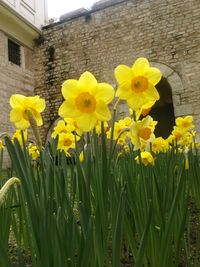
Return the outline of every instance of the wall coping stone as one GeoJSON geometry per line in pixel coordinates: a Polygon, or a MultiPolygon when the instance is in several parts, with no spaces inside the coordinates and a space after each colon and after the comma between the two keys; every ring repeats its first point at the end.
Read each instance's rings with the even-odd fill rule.
{"type": "Polygon", "coordinates": [[[76,19],[80,17],[89,15],[95,12],[97,12],[116,5],[126,2],[130,1],[132,0],[102,0],[97,2],[91,7],[93,8],[89,9],[81,8],[64,14],[60,17],[58,22],[50,23],[50,24],[43,27],[42,29],[47,29],[53,27],[57,25],[60,25],[69,21],[76,19]]]}

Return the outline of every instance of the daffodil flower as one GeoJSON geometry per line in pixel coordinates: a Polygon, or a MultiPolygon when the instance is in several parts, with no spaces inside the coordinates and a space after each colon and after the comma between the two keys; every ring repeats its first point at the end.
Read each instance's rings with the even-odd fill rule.
{"type": "Polygon", "coordinates": [[[79,158],[80,162],[83,162],[84,160],[84,152],[82,150],[80,154],[79,153],[79,158]]]}
{"type": "Polygon", "coordinates": [[[153,140],[151,144],[152,146],[152,150],[154,153],[158,153],[162,152],[166,153],[168,150],[169,152],[170,146],[168,139],[165,139],[161,137],[157,137],[157,138],[153,140]]]}
{"type": "Polygon", "coordinates": [[[30,122],[29,113],[33,117],[37,124],[37,126],[41,126],[43,123],[42,118],[40,113],[44,111],[45,107],[45,101],[38,96],[28,97],[18,94],[16,94],[11,96],[10,100],[10,104],[12,108],[11,112],[10,113],[10,120],[15,124],[16,128],[23,130],[29,128],[30,126],[30,122]]]}
{"type": "MultiPolygon", "coordinates": [[[[150,165],[152,165],[153,167],[154,163],[154,159],[151,153],[147,151],[143,151],[140,153],[141,161],[145,166],[150,165]]],[[[140,162],[139,156],[135,157],[136,162],[139,164],[140,162]]]]}
{"type": "Polygon", "coordinates": [[[51,138],[56,138],[56,136],[62,133],[68,133],[74,131],[75,128],[65,123],[65,121],[61,120],[60,119],[55,127],[54,126],[53,132],[51,136],[53,137],[51,138]]]}
{"type": "Polygon", "coordinates": [[[184,131],[188,131],[194,128],[193,121],[193,117],[191,116],[188,116],[184,117],[180,117],[176,118],[176,126],[177,126],[183,130],[184,131]]]}
{"type": "MultiPolygon", "coordinates": [[[[21,130],[17,129],[16,130],[14,134],[13,134],[11,139],[13,143],[15,138],[16,139],[17,139],[20,145],[23,146],[23,142],[21,130]]],[[[23,131],[24,142],[26,143],[28,138],[28,134],[27,129],[23,131]]]]}
{"type": "Polygon", "coordinates": [[[71,79],[64,82],[62,86],[62,93],[65,100],[59,109],[59,115],[64,118],[74,118],[77,126],[85,132],[91,131],[97,124],[98,120],[101,121],[109,121],[111,118],[111,114],[107,105],[113,100],[114,94],[114,90],[112,86],[106,83],[98,83],[94,76],[89,72],[84,72],[81,76],[79,80],[73,80],[71,79]]]}
{"type": "Polygon", "coordinates": [[[2,140],[0,138],[0,151],[4,149],[4,145],[2,140]]]}
{"type": "MultiPolygon", "coordinates": [[[[75,136],[71,133],[63,133],[59,134],[57,149],[62,151],[62,150],[66,152],[64,153],[69,152],[67,151],[71,148],[74,149],[75,147],[75,136]]],[[[78,136],[76,136],[76,141],[79,141],[80,139],[80,137],[78,136]]]]}
{"type": "Polygon", "coordinates": [[[134,150],[142,149],[141,148],[144,141],[147,145],[147,143],[152,141],[155,137],[154,132],[155,126],[157,123],[157,122],[152,120],[154,119],[148,115],[148,116],[143,119],[144,120],[133,121],[130,127],[130,132],[129,136],[133,145],[134,145],[134,150]]]}
{"type": "Polygon", "coordinates": [[[140,111],[142,107],[145,109],[151,107],[160,97],[155,87],[155,86],[160,80],[162,76],[160,70],[156,68],[150,66],[148,60],[145,58],[138,58],[135,62],[131,68],[125,65],[119,65],[115,70],[115,77],[118,83],[118,87],[116,92],[116,96],[123,100],[126,100],[130,108],[135,111],[140,111]]]}
{"type": "Polygon", "coordinates": [[[71,118],[64,118],[64,120],[67,124],[67,126],[73,130],[70,131],[74,132],[75,131],[77,135],[81,136],[83,133],[83,132],[77,125],[75,119],[71,118]]]}
{"type": "Polygon", "coordinates": [[[40,153],[36,145],[30,144],[29,143],[28,150],[29,154],[33,160],[36,160],[40,155],[40,153]]]}

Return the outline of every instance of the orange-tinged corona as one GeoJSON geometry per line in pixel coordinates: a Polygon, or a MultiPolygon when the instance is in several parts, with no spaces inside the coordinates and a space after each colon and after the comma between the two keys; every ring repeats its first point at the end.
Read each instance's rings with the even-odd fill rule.
{"type": "Polygon", "coordinates": [[[148,140],[150,137],[152,133],[152,130],[150,128],[146,127],[144,128],[142,128],[140,129],[138,134],[139,136],[140,137],[145,140],[148,140]]]}
{"type": "Polygon", "coordinates": [[[143,108],[149,108],[154,105],[154,104],[160,97],[157,90],[155,86],[160,80],[162,76],[160,70],[151,66],[146,58],[138,58],[135,62],[131,68],[125,65],[120,65],[115,68],[115,77],[118,83],[118,87],[116,92],[116,96],[123,100],[126,100],[128,105],[133,111],[137,112],[143,108]]]}
{"type": "MultiPolygon", "coordinates": [[[[68,150],[70,149],[74,149],[75,147],[75,136],[71,133],[60,133],[59,135],[57,149],[62,151],[63,149],[68,156],[68,150]]],[[[80,137],[76,136],[76,141],[79,141],[80,139],[80,137]]]]}
{"type": "Polygon", "coordinates": [[[129,137],[130,138],[132,143],[134,146],[134,150],[138,150],[139,149],[141,150],[146,149],[147,144],[155,139],[154,130],[155,130],[155,126],[157,123],[155,120],[154,122],[152,117],[148,115],[148,116],[141,120],[135,121],[134,120],[130,126],[130,130],[129,137]]]}
{"type": "Polygon", "coordinates": [[[131,89],[137,94],[138,94],[147,90],[148,86],[148,82],[147,78],[146,78],[142,76],[139,76],[135,78],[131,81],[131,89]]]}
{"type": "Polygon", "coordinates": [[[71,139],[65,139],[63,143],[64,146],[71,146],[73,142],[72,141],[71,139]]]}
{"type": "Polygon", "coordinates": [[[105,122],[111,120],[111,114],[108,105],[114,98],[114,90],[112,86],[106,83],[98,83],[98,82],[91,72],[85,71],[78,80],[73,80],[71,79],[64,82],[62,88],[62,93],[65,100],[62,104],[59,109],[59,115],[65,119],[74,119],[74,123],[80,130],[84,132],[88,132],[95,128],[98,122],[105,122]]]}
{"type": "Polygon", "coordinates": [[[87,92],[82,92],[84,93],[81,93],[76,97],[75,102],[77,109],[79,109],[81,112],[86,113],[93,113],[95,111],[96,105],[96,101],[94,97],[94,96],[87,92]]]}

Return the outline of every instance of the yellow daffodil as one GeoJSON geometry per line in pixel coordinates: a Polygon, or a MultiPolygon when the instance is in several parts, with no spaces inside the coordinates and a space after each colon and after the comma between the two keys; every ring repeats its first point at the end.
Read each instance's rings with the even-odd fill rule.
{"type": "Polygon", "coordinates": [[[79,153],[79,158],[80,162],[83,162],[84,160],[84,154],[82,150],[80,154],[79,153]]]}
{"type": "MultiPolygon", "coordinates": [[[[175,126],[174,125],[172,133],[169,137],[168,139],[170,143],[174,143],[179,146],[178,149],[182,151],[185,148],[192,148],[193,146],[194,139],[195,135],[195,131],[193,130],[194,126],[192,123],[192,118],[188,118],[184,117],[186,118],[178,118],[178,120],[176,120],[176,124],[179,124],[175,126]]],[[[186,117],[190,117],[192,116],[188,116],[186,117]]]]}
{"type": "Polygon", "coordinates": [[[35,120],[38,126],[41,126],[43,123],[42,118],[40,113],[45,110],[45,101],[38,96],[28,97],[18,94],[14,95],[12,95],[10,99],[10,104],[12,108],[11,112],[10,113],[10,120],[15,124],[16,128],[24,130],[30,126],[29,115],[30,114],[35,120]]]}
{"type": "Polygon", "coordinates": [[[130,108],[129,109],[129,114],[133,116],[134,113],[134,117],[137,121],[139,119],[141,115],[144,117],[148,115],[151,110],[152,107],[155,103],[155,101],[150,101],[148,102],[140,107],[140,108],[134,111],[130,108]]]}
{"type": "MultiPolygon", "coordinates": [[[[121,145],[125,145],[126,144],[126,140],[128,135],[129,127],[129,120],[128,120],[125,118],[124,120],[120,120],[114,124],[113,140],[117,140],[117,144],[121,145]]],[[[111,137],[111,133],[112,129],[110,128],[107,132],[106,134],[108,139],[112,138],[111,137]]]]}
{"type": "Polygon", "coordinates": [[[119,138],[118,139],[117,144],[121,145],[122,146],[126,145],[126,137],[121,137],[119,138]]]}
{"type": "Polygon", "coordinates": [[[158,123],[152,120],[154,119],[148,115],[148,116],[141,120],[135,121],[133,121],[130,128],[130,132],[129,136],[133,145],[134,145],[134,150],[137,150],[141,148],[143,142],[147,143],[146,144],[154,139],[155,137],[154,133],[153,133],[155,129],[155,125],[158,123]]]}
{"type": "MultiPolygon", "coordinates": [[[[121,138],[125,139],[127,135],[127,131],[129,128],[132,122],[131,118],[129,117],[125,117],[125,118],[116,122],[115,121],[114,127],[113,140],[115,140],[120,137],[121,138]]],[[[107,138],[110,139],[111,135],[111,127],[107,133],[107,138]]]]}
{"type": "MultiPolygon", "coordinates": [[[[61,133],[60,135],[59,133],[58,144],[57,146],[58,150],[65,150],[63,151],[68,152],[68,150],[72,148],[73,150],[75,147],[75,136],[71,133],[61,133]]],[[[76,136],[76,140],[79,141],[80,139],[80,137],[78,136],[76,136]]]]}
{"type": "Polygon", "coordinates": [[[25,144],[26,143],[28,138],[28,134],[27,130],[23,130],[21,133],[21,130],[17,129],[13,135],[11,139],[13,143],[15,138],[16,139],[17,139],[20,145],[23,146],[23,142],[22,135],[23,134],[25,144]]]}
{"type": "Polygon", "coordinates": [[[63,83],[62,88],[62,94],[65,99],[64,103],[60,106],[59,111],[59,115],[64,118],[74,118],[76,123],[79,128],[86,132],[92,130],[96,125],[98,120],[101,121],[108,121],[111,119],[111,115],[107,105],[113,100],[114,94],[114,90],[112,86],[106,83],[98,83],[94,76],[89,72],[84,72],[78,80],[68,80],[63,83]]]}
{"type": "Polygon", "coordinates": [[[126,146],[125,144],[123,148],[126,153],[129,153],[130,151],[130,146],[126,144],[126,146]]]}
{"type": "Polygon", "coordinates": [[[192,146],[194,136],[189,132],[187,132],[183,135],[182,142],[183,146],[188,147],[188,148],[192,146]]]}
{"type": "Polygon", "coordinates": [[[29,154],[33,160],[36,160],[40,155],[40,153],[36,145],[30,144],[29,143],[28,150],[29,154]]]}
{"type": "Polygon", "coordinates": [[[125,65],[119,65],[115,70],[115,77],[118,83],[118,87],[117,89],[116,96],[123,100],[126,100],[129,106],[132,110],[137,111],[142,108],[148,108],[149,103],[152,105],[160,98],[155,86],[160,80],[162,76],[160,70],[156,68],[150,66],[148,60],[145,58],[138,58],[135,62],[131,68],[125,65]]]}
{"type": "Polygon", "coordinates": [[[132,123],[132,119],[129,117],[125,117],[122,121],[124,122],[126,127],[130,127],[131,123],[132,123]]]}
{"type": "Polygon", "coordinates": [[[186,146],[184,151],[185,161],[185,170],[188,170],[189,168],[189,160],[188,156],[189,148],[187,147],[186,146]]]}
{"type": "Polygon", "coordinates": [[[71,128],[71,132],[75,132],[74,131],[80,136],[84,133],[83,132],[77,125],[75,119],[71,118],[64,118],[64,120],[67,124],[68,127],[71,128]]]}
{"type": "Polygon", "coordinates": [[[178,117],[176,120],[176,126],[180,128],[184,131],[188,131],[194,128],[193,121],[193,117],[191,116],[187,116],[185,117],[178,117]]]}
{"type": "Polygon", "coordinates": [[[137,120],[139,119],[141,115],[144,117],[148,115],[151,110],[152,107],[155,103],[155,101],[150,101],[140,107],[139,109],[135,111],[136,119],[137,120]]]}
{"type": "Polygon", "coordinates": [[[0,150],[4,149],[4,146],[2,140],[0,138],[0,150]]]}
{"type": "Polygon", "coordinates": [[[177,143],[182,141],[183,136],[185,133],[185,131],[183,129],[176,126],[175,125],[172,132],[173,140],[175,140],[177,143]]]}
{"type": "MultiPolygon", "coordinates": [[[[140,153],[141,158],[141,162],[146,166],[148,165],[152,165],[153,167],[154,163],[154,159],[150,152],[146,151],[144,151],[140,153]]],[[[139,156],[135,157],[136,162],[139,164],[140,162],[139,156]]]]}
{"type": "Polygon", "coordinates": [[[65,123],[65,121],[61,120],[60,119],[55,127],[54,126],[53,132],[51,136],[53,137],[51,138],[56,138],[56,136],[62,133],[68,133],[74,131],[74,127],[72,127],[72,126],[65,123]]]}
{"type": "Polygon", "coordinates": [[[163,139],[162,137],[157,137],[159,138],[155,138],[152,142],[151,144],[152,146],[152,150],[154,153],[167,152],[170,148],[170,147],[169,143],[167,139],[163,139]]]}

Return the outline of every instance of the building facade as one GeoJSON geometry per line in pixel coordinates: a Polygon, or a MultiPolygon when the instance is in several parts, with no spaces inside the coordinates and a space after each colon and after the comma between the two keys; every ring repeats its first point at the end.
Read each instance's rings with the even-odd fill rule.
{"type": "MultiPolygon", "coordinates": [[[[11,109],[9,103],[10,95],[15,94],[34,95],[34,69],[33,65],[34,41],[41,33],[41,27],[45,24],[46,16],[45,0],[0,0],[0,96],[1,102],[0,111],[0,133],[7,133],[11,136],[15,130],[14,125],[10,122],[10,118],[9,114],[11,109]]],[[[6,152],[5,154],[4,159],[4,167],[9,163],[9,158],[6,152]]]]}
{"type": "Polygon", "coordinates": [[[41,28],[42,24],[44,26],[45,23],[47,19],[47,4],[46,0],[1,0],[0,2],[2,2],[1,4],[10,9],[11,12],[17,17],[22,17],[20,18],[26,22],[26,23],[29,22],[31,26],[35,26],[37,28],[41,28]]]}
{"type": "Polygon", "coordinates": [[[9,116],[10,108],[9,103],[9,99],[12,94],[19,93],[26,95],[33,94],[34,90],[33,58],[34,39],[38,37],[41,33],[41,27],[45,24],[46,14],[45,0],[1,0],[0,3],[0,94],[1,102],[0,125],[0,131],[12,134],[14,130],[14,126],[10,123],[9,116]]]}
{"type": "Polygon", "coordinates": [[[46,136],[53,122],[58,118],[57,111],[62,101],[61,88],[63,81],[70,78],[77,79],[86,70],[91,71],[99,81],[104,81],[116,85],[113,69],[120,64],[132,65],[133,61],[139,57],[147,57],[151,64],[160,68],[167,83],[163,81],[160,85],[163,97],[157,112],[162,113],[162,107],[167,113],[170,107],[172,112],[164,115],[162,119],[164,126],[169,120],[174,121],[173,115],[178,116],[193,115],[197,128],[198,136],[200,131],[200,22],[200,0],[194,0],[116,0],[98,1],[90,11],[82,9],[62,16],[60,22],[48,26],[43,29],[44,42],[35,50],[35,93],[40,95],[46,99],[47,105],[46,113],[44,113],[44,126],[42,130],[44,136],[46,136]]]}

